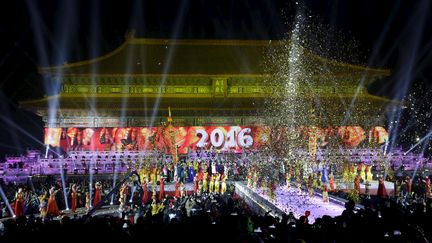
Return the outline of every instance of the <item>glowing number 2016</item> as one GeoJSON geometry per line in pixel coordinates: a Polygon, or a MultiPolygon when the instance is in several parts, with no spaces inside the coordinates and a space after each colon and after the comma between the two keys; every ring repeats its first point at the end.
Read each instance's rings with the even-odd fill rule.
{"type": "Polygon", "coordinates": [[[217,148],[221,146],[224,142],[224,134],[219,128],[212,130],[210,137],[210,141],[213,146],[217,148]]]}
{"type": "MultiPolygon", "coordinates": [[[[241,129],[239,133],[239,127],[233,127],[227,132],[226,137],[224,133],[221,129],[217,128],[212,131],[210,135],[210,141],[211,145],[217,148],[221,147],[226,143],[224,147],[229,148],[235,148],[237,145],[241,147],[247,148],[253,146],[253,139],[250,134],[252,129],[248,128],[241,129]],[[239,135],[236,137],[236,133],[239,135]]],[[[201,148],[206,147],[209,136],[207,132],[203,129],[199,129],[195,131],[197,135],[201,135],[199,140],[196,146],[201,148]]]]}
{"type": "Polygon", "coordinates": [[[208,138],[208,135],[206,131],[202,129],[197,129],[199,130],[196,130],[197,135],[200,134],[201,134],[201,138],[200,139],[196,146],[201,148],[206,146],[206,142],[208,138]]]}
{"type": "Polygon", "coordinates": [[[237,134],[239,129],[240,131],[240,128],[238,127],[232,127],[232,128],[227,134],[227,138],[225,143],[225,147],[228,148],[235,148],[237,146],[236,139],[236,132],[237,134]]]}
{"type": "Polygon", "coordinates": [[[238,143],[240,147],[249,147],[253,145],[253,139],[251,135],[248,135],[251,133],[251,129],[249,128],[245,128],[241,130],[238,136],[238,143]]]}

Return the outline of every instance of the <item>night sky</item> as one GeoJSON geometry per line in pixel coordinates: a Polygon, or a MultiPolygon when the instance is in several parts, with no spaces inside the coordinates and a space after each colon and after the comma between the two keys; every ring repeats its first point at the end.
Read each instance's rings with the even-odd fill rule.
{"type": "MultiPolygon", "coordinates": [[[[134,29],[137,36],[152,38],[207,39],[281,39],[290,29],[293,18],[299,5],[323,26],[343,35],[356,43],[355,58],[345,55],[330,57],[370,66],[390,68],[393,72],[391,76],[372,85],[369,89],[372,93],[401,100],[405,97],[409,104],[403,109],[397,132],[397,143],[407,148],[413,143],[416,137],[423,137],[431,128],[432,30],[432,3],[428,0],[408,1],[404,0],[394,1],[387,0],[337,1],[313,0],[307,1],[283,1],[259,0],[253,1],[231,0],[199,0],[181,1],[165,0],[143,1],[119,1],[18,0],[0,2],[0,140],[0,161],[7,154],[23,153],[27,147],[41,148],[37,141],[43,142],[41,118],[20,109],[17,104],[19,100],[41,97],[46,93],[43,82],[35,69],[39,66],[46,66],[87,59],[109,52],[121,44],[127,31],[134,29]]],[[[338,36],[330,34],[326,37],[330,49],[338,50],[338,36]]]]}

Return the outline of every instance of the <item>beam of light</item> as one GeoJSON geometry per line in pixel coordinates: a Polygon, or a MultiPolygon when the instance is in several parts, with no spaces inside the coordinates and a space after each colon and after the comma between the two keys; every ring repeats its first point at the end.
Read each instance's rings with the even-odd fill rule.
{"type": "MultiPolygon", "coordinates": [[[[91,58],[95,58],[99,54],[100,42],[99,35],[100,37],[100,10],[99,1],[91,1],[91,17],[92,17],[90,25],[90,46],[89,44],[91,58]]],[[[97,86],[95,74],[97,74],[99,70],[98,62],[91,62],[91,83],[92,87],[96,90],[97,86]]],[[[89,104],[90,108],[90,113],[95,117],[97,117],[96,99],[96,95],[90,95],[90,100],[89,104]]]]}
{"type": "MultiPolygon", "coordinates": [[[[424,159],[423,155],[428,145],[428,143],[424,143],[423,142],[427,140],[432,134],[432,129],[430,132],[421,139],[419,139],[417,143],[413,146],[412,145],[411,149],[404,153],[404,155],[407,155],[409,152],[420,144],[424,144],[422,146],[421,152],[418,155],[419,160],[420,159],[424,159]]],[[[411,176],[411,183],[412,183],[417,173],[418,169],[423,162],[422,160],[418,161],[417,161],[413,172],[411,176]]]]}
{"type": "Polygon", "coordinates": [[[46,145],[45,158],[48,158],[49,146],[49,144],[46,145]]]}
{"type": "MultiPolygon", "coordinates": [[[[123,87],[128,88],[132,77],[131,73],[135,72],[136,66],[139,65],[144,66],[143,60],[135,60],[134,56],[135,57],[139,57],[136,52],[136,48],[131,48],[136,46],[134,45],[130,45],[130,48],[127,49],[126,58],[126,63],[125,67],[126,67],[125,73],[127,74],[123,79],[125,83],[123,87]]],[[[141,1],[135,1],[133,10],[132,17],[129,21],[129,26],[133,26],[133,23],[138,23],[143,22],[139,20],[143,13],[141,12],[142,8],[141,1]]],[[[129,99],[127,95],[122,95],[121,106],[122,108],[120,112],[120,122],[127,124],[126,113],[129,99]]],[[[129,41],[129,37],[127,37],[126,41],[129,41]]]]}
{"type": "Polygon", "coordinates": [[[429,132],[429,133],[422,138],[407,151],[403,154],[406,155],[415,148],[419,145],[421,144],[432,135],[432,131],[429,132]]]}
{"type": "MultiPolygon", "coordinates": [[[[36,188],[35,190],[34,184],[32,180],[32,178],[33,177],[29,176],[29,183],[31,188],[34,193],[36,193],[36,188]]],[[[38,208],[40,205],[40,203],[37,197],[37,194],[36,196],[36,200],[35,200],[37,204],[38,208]]]]}
{"type": "MultiPolygon", "coordinates": [[[[146,22],[144,18],[142,1],[135,1],[134,3],[133,18],[131,18],[129,24],[131,29],[135,29],[141,30],[146,28],[145,25],[146,22]]],[[[140,56],[135,54],[136,57],[140,58],[135,60],[130,60],[130,66],[137,70],[140,70],[140,73],[146,73],[147,60],[144,52],[143,56],[140,56]]],[[[143,108],[142,112],[144,117],[144,122],[145,120],[147,124],[148,118],[147,100],[148,98],[146,95],[142,96],[143,102],[143,108]]],[[[142,80],[144,85],[146,84],[147,78],[143,78],[142,80]]],[[[147,137],[144,142],[147,143],[147,137]]],[[[128,55],[129,57],[129,52],[128,55]]]]}
{"type": "MultiPolygon", "coordinates": [[[[70,43],[71,41],[71,36],[73,36],[76,31],[77,21],[77,12],[76,3],[70,1],[60,3],[60,8],[58,11],[62,14],[60,19],[56,23],[55,29],[55,33],[59,33],[56,37],[53,44],[59,44],[55,46],[58,51],[53,54],[52,59],[56,64],[65,63],[67,60],[71,47],[70,43]]],[[[63,76],[63,72],[61,68],[56,70],[55,77],[50,80],[44,79],[46,84],[45,86],[45,90],[48,96],[52,96],[60,93],[63,76]]],[[[54,97],[53,99],[49,99],[48,104],[48,117],[47,123],[48,127],[54,127],[58,126],[57,121],[59,113],[59,101],[58,97],[54,97]]],[[[39,17],[36,12],[36,18],[39,17]]]]}
{"type": "Polygon", "coordinates": [[[416,163],[416,164],[410,179],[411,183],[412,183],[417,173],[419,167],[419,163],[416,163]]]}
{"type": "MultiPolygon", "coordinates": [[[[388,31],[390,25],[389,24],[393,19],[400,2],[398,1],[391,13],[391,15],[388,20],[384,27],[384,30],[382,31],[380,36],[370,58],[369,57],[368,65],[370,65],[376,57],[383,43],[383,38],[388,31]]],[[[350,108],[347,110],[346,115],[344,120],[347,120],[349,115],[351,115],[351,111],[354,105],[355,100],[357,97],[360,86],[363,86],[364,80],[368,70],[366,70],[363,76],[360,81],[359,85],[353,98],[350,105],[350,108]]],[[[401,39],[407,35],[401,33],[398,38],[394,41],[392,46],[389,50],[386,56],[382,58],[383,62],[389,59],[389,55],[393,52],[397,45],[401,40],[401,39]]],[[[413,22],[414,21],[418,20],[416,16],[416,18],[412,18],[405,27],[402,33],[404,33],[411,30],[413,24],[418,24],[413,22]]],[[[401,134],[398,132],[398,128],[396,128],[394,133],[390,132],[392,140],[390,144],[391,149],[395,143],[397,134],[401,134]]],[[[397,96],[401,97],[405,96],[408,89],[409,85],[406,85],[410,82],[404,82],[404,89],[400,89],[399,93],[402,94],[397,96]]],[[[400,118],[400,113],[391,113],[391,120],[393,120],[397,117],[398,122],[400,118]]],[[[423,9],[427,9],[427,6],[423,6],[424,4],[418,7],[417,11],[423,11],[423,9]]],[[[389,131],[393,131],[394,127],[395,126],[391,125],[389,131]]],[[[424,17],[424,11],[419,14],[424,17]]],[[[422,21],[421,24],[424,25],[424,21],[422,21]]],[[[418,38],[414,41],[418,42],[418,38]]],[[[417,38],[419,33],[417,31],[417,38]]],[[[418,29],[422,29],[419,26],[418,29]]],[[[412,73],[411,76],[415,76],[412,73]]],[[[414,15],[417,16],[417,14],[414,15]]]]}
{"type": "Polygon", "coordinates": [[[64,167],[63,159],[61,159],[60,166],[60,172],[62,185],[63,191],[64,201],[65,199],[66,210],[69,210],[68,200],[67,195],[65,182],[64,167]]]}
{"type": "MultiPolygon", "coordinates": [[[[189,6],[189,1],[187,0],[186,1],[182,1],[182,3],[176,17],[175,24],[171,38],[172,39],[177,39],[179,35],[179,33],[183,26],[184,18],[185,15],[187,11],[187,7],[189,6]]],[[[175,51],[174,45],[170,48],[168,48],[168,52],[164,63],[162,75],[160,85],[160,87],[164,87],[165,85],[172,62],[172,59],[174,55],[175,51]]],[[[155,102],[153,107],[151,120],[150,125],[152,127],[156,118],[160,103],[161,98],[160,95],[158,95],[155,102]]]]}
{"type": "Polygon", "coordinates": [[[132,187],[132,190],[129,202],[131,203],[133,198],[133,196],[136,190],[136,186],[134,184],[132,187]]]}
{"type": "MultiPolygon", "coordinates": [[[[27,131],[22,128],[16,124],[8,118],[3,116],[0,116],[0,120],[1,120],[6,123],[7,123],[7,125],[12,127],[16,129],[20,132],[25,135],[29,138],[42,146],[46,146],[45,144],[41,142],[35,137],[27,131]]],[[[61,156],[56,151],[52,150],[50,150],[58,156],[61,156]]]]}
{"type": "Polygon", "coordinates": [[[42,22],[38,8],[35,1],[31,0],[27,0],[26,2],[28,11],[29,11],[31,19],[30,24],[31,22],[33,33],[35,38],[34,38],[36,46],[36,50],[38,55],[38,59],[39,63],[43,66],[48,66],[49,64],[47,52],[47,48],[46,48],[44,39],[43,34],[47,32],[47,30],[42,22]]]}
{"type": "MultiPolygon", "coordinates": [[[[422,157],[425,153],[428,147],[430,142],[429,139],[425,139],[422,143],[420,155],[422,155],[422,157]]],[[[431,136],[432,134],[432,123],[430,129],[429,127],[430,133],[429,131],[428,136],[431,136]]]]}
{"type": "MultiPolygon", "coordinates": [[[[398,11],[400,3],[398,0],[397,3],[394,5],[390,15],[385,25],[384,24],[384,29],[381,31],[378,39],[374,46],[371,56],[369,57],[367,67],[372,65],[374,63],[384,41],[384,37],[386,36],[388,32],[390,27],[390,23],[392,23],[398,11]]],[[[361,91],[365,89],[364,84],[366,77],[368,73],[368,69],[366,69],[362,75],[360,79],[354,95],[347,110],[343,121],[342,124],[345,124],[351,115],[351,112],[354,107],[355,103],[360,92],[361,91]]],[[[392,44],[396,46],[397,41],[392,44]]]]}
{"type": "MultiPolygon", "coordinates": [[[[405,96],[412,78],[412,74],[413,70],[416,60],[417,51],[422,38],[422,31],[425,24],[425,17],[427,13],[429,2],[425,0],[425,4],[421,4],[419,5],[414,18],[411,19],[405,30],[410,31],[403,36],[410,36],[409,42],[404,50],[403,49],[402,57],[404,61],[404,64],[396,77],[399,77],[398,81],[396,84],[400,90],[395,96],[400,99],[405,96]],[[415,28],[411,27],[415,24],[415,28]]],[[[389,129],[389,137],[391,137],[389,147],[392,148],[396,142],[396,138],[399,130],[399,125],[395,126],[391,122],[389,129]]],[[[390,114],[390,121],[395,121],[398,125],[399,123],[402,112],[400,108],[390,114]]]]}
{"type": "Polygon", "coordinates": [[[423,50],[422,52],[418,54],[419,58],[417,69],[416,68],[417,72],[414,75],[416,76],[420,74],[422,73],[420,72],[424,72],[424,68],[427,68],[427,64],[428,65],[431,63],[426,59],[430,57],[429,56],[430,51],[432,48],[432,42],[429,42],[425,47],[424,45],[423,50]]]}
{"type": "MultiPolygon", "coordinates": [[[[34,39],[38,56],[39,65],[44,66],[48,66],[49,64],[47,50],[44,39],[43,34],[45,32],[47,32],[45,27],[41,19],[40,14],[36,5],[34,1],[28,0],[26,2],[28,11],[29,11],[31,19],[30,23],[32,24],[33,33],[35,37],[34,39]]],[[[48,126],[55,123],[55,117],[57,112],[58,104],[58,100],[53,98],[53,101],[48,101],[48,126]]],[[[53,95],[58,93],[59,89],[59,85],[57,81],[51,82],[54,80],[48,80],[44,78],[44,85],[45,91],[48,96],[53,95]]],[[[45,154],[45,158],[47,158],[48,154],[48,144],[45,154]]]]}
{"type": "MultiPolygon", "coordinates": [[[[12,129],[8,129],[8,133],[11,135],[9,137],[11,138],[12,142],[15,147],[15,149],[23,147],[20,145],[22,145],[16,135],[14,130],[12,129]]],[[[1,109],[5,112],[2,112],[5,117],[12,117],[10,113],[9,107],[7,107],[7,105],[3,103],[1,107],[1,109]],[[7,114],[4,114],[5,113],[7,114]]],[[[4,94],[2,90],[0,90],[0,97],[2,100],[6,100],[4,99],[7,98],[4,94]]],[[[9,102],[9,99],[8,100],[9,102]]]]}
{"type": "MultiPolygon", "coordinates": [[[[116,160],[118,160],[117,155],[114,163],[113,174],[113,184],[112,188],[114,188],[116,184],[117,180],[117,173],[118,175],[117,169],[117,165],[118,161],[116,160]]],[[[111,200],[110,205],[113,205],[114,201],[114,195],[115,195],[114,193],[111,197],[111,200]]]]}
{"type": "MultiPolygon", "coordinates": [[[[397,134],[395,138],[396,140],[400,138],[405,134],[407,130],[411,128],[415,125],[417,124],[413,121],[409,121],[401,131],[397,134]]],[[[385,154],[390,151],[386,150],[388,149],[389,141],[387,140],[384,147],[384,154],[385,154]]]]}
{"type": "Polygon", "coordinates": [[[16,216],[10,204],[8,198],[7,200],[6,194],[5,194],[1,185],[0,183],[0,194],[2,198],[2,199],[5,203],[10,213],[10,215],[12,215],[13,217],[17,217],[16,216]]]}

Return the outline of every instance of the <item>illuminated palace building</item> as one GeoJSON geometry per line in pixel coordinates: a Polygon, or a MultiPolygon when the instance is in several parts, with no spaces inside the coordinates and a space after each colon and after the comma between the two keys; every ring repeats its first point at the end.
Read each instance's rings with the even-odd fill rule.
{"type": "MultiPolygon", "coordinates": [[[[277,90],[267,86],[265,80],[272,76],[266,70],[264,64],[268,50],[282,43],[277,41],[223,40],[179,40],[145,39],[127,36],[123,45],[105,55],[89,60],[52,67],[39,67],[39,73],[59,86],[58,94],[41,99],[21,102],[21,106],[42,116],[45,123],[45,136],[46,152],[29,151],[28,155],[17,157],[8,157],[3,169],[3,178],[28,175],[58,173],[62,169],[66,169],[67,173],[85,173],[80,170],[81,162],[97,161],[98,172],[112,172],[112,161],[140,160],[144,156],[162,153],[171,156],[196,155],[195,151],[213,149],[223,153],[241,153],[245,149],[258,151],[270,138],[264,113],[259,113],[267,98],[271,100],[277,90]],[[167,119],[169,106],[173,120],[167,119]]],[[[342,156],[349,156],[354,161],[373,161],[384,155],[379,147],[389,138],[383,127],[385,110],[393,101],[369,94],[365,86],[376,80],[389,75],[389,71],[373,69],[331,61],[305,51],[306,58],[320,67],[313,74],[313,93],[319,97],[321,104],[321,113],[341,114],[322,121],[320,127],[333,127],[334,136],[340,137],[346,145],[342,149],[318,148],[317,157],[323,159],[331,153],[342,156]],[[345,109],[352,103],[350,119],[346,121],[345,109]],[[358,86],[359,80],[363,80],[363,86],[358,86]]]]}

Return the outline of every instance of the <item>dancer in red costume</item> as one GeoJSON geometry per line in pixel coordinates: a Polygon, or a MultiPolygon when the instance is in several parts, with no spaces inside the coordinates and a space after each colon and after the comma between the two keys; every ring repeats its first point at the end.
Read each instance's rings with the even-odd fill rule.
{"type": "Polygon", "coordinates": [[[385,186],[384,179],[381,177],[380,176],[379,182],[377,194],[378,197],[384,198],[388,197],[388,196],[385,186]]]}
{"type": "Polygon", "coordinates": [[[175,195],[174,196],[178,198],[180,197],[180,193],[179,188],[180,185],[178,180],[177,178],[175,185],[175,195]]]}
{"type": "Polygon", "coordinates": [[[198,174],[198,178],[201,182],[202,181],[204,177],[204,173],[202,168],[201,168],[198,174]]]}
{"type": "Polygon", "coordinates": [[[198,183],[199,179],[198,178],[198,174],[195,174],[194,181],[194,193],[197,193],[198,191],[198,183]]]}
{"type": "Polygon", "coordinates": [[[49,190],[50,196],[48,200],[47,209],[47,216],[50,216],[55,217],[60,215],[60,212],[56,201],[55,196],[58,191],[57,189],[56,191],[54,187],[53,187],[49,190]]]}
{"type": "Polygon", "coordinates": [[[93,207],[95,207],[101,200],[101,196],[102,186],[100,182],[96,182],[95,187],[95,192],[93,202],[93,207]]]}
{"type": "Polygon", "coordinates": [[[355,190],[358,192],[356,193],[360,193],[360,180],[362,178],[358,175],[356,175],[355,180],[355,190]]]}
{"type": "Polygon", "coordinates": [[[408,175],[406,178],[407,188],[408,196],[411,196],[412,184],[411,179],[408,175]]]}
{"type": "Polygon", "coordinates": [[[76,212],[77,204],[77,193],[76,184],[73,184],[71,188],[71,201],[72,199],[71,206],[71,210],[74,214],[76,212]]]}
{"type": "Polygon", "coordinates": [[[163,194],[165,194],[164,189],[164,179],[162,176],[160,179],[160,189],[159,196],[159,200],[162,201],[165,195],[163,194]]]}
{"type": "Polygon", "coordinates": [[[143,192],[142,204],[147,204],[150,200],[151,199],[150,196],[149,191],[148,193],[147,182],[145,178],[142,184],[143,192]]]}
{"type": "Polygon", "coordinates": [[[16,194],[15,199],[14,212],[16,217],[19,217],[24,215],[24,193],[22,189],[23,188],[19,188],[17,193],[16,194]]]}
{"type": "Polygon", "coordinates": [[[330,187],[330,191],[333,192],[335,190],[334,183],[334,177],[332,172],[330,175],[329,183],[330,187]]]}
{"type": "Polygon", "coordinates": [[[194,190],[193,188],[195,194],[196,192],[197,194],[198,188],[198,181],[199,183],[198,175],[196,174],[193,181],[194,185],[194,190]]]}
{"type": "Polygon", "coordinates": [[[328,193],[327,186],[325,183],[323,186],[322,197],[323,195],[323,202],[325,203],[329,203],[329,197],[328,193]]]}

